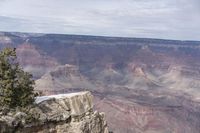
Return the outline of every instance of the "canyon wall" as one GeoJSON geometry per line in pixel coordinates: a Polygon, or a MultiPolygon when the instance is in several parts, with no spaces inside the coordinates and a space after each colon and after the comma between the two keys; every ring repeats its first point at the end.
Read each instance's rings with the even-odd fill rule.
{"type": "Polygon", "coordinates": [[[43,34],[17,33],[10,33],[2,32],[0,35],[0,49],[7,47],[16,47],[17,51],[18,59],[22,67],[27,71],[32,73],[36,81],[35,90],[43,92],[44,95],[48,95],[81,91],[88,90],[94,95],[94,108],[107,114],[107,120],[110,130],[116,133],[194,133],[199,133],[200,129],[200,79],[200,41],[194,41],[165,40],[159,39],[137,38],[123,38],[73,35],[43,34]]]}

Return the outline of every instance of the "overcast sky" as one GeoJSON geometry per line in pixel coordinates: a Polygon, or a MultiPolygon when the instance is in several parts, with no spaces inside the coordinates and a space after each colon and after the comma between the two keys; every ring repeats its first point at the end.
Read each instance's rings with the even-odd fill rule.
{"type": "Polygon", "coordinates": [[[160,38],[172,39],[191,40],[200,40],[200,0],[0,0],[0,31],[11,31],[28,32],[51,33],[78,34],[108,36],[137,37],[160,38]]]}

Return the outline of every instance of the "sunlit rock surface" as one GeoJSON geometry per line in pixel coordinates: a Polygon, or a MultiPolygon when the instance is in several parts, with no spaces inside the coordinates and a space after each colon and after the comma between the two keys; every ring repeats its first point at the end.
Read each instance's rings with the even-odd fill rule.
{"type": "Polygon", "coordinates": [[[11,132],[34,133],[91,133],[108,133],[108,129],[104,113],[100,113],[96,111],[93,111],[93,97],[90,92],[81,92],[77,93],[65,94],[46,96],[36,98],[36,107],[30,109],[29,114],[21,112],[9,113],[6,115],[1,114],[0,121],[0,132],[3,133],[11,132]],[[35,118],[37,118],[30,121],[27,119],[30,114],[35,118]]]}

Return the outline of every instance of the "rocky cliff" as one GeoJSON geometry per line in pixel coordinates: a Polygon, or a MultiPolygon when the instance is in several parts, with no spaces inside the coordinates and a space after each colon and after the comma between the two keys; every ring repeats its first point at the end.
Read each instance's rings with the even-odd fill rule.
{"type": "Polygon", "coordinates": [[[16,47],[19,61],[22,66],[26,71],[31,72],[36,80],[36,84],[35,89],[42,92],[47,95],[83,91],[86,87],[94,96],[94,108],[106,113],[109,129],[115,133],[199,133],[200,129],[200,59],[200,41],[186,41],[138,38],[125,38],[105,37],[74,35],[38,34],[12,33],[0,33],[0,49],[7,47],[16,47]]]}
{"type": "Polygon", "coordinates": [[[0,132],[3,133],[15,132],[26,133],[108,133],[107,123],[106,122],[104,113],[100,113],[96,111],[93,111],[93,97],[90,92],[78,92],[80,93],[75,93],[55,95],[39,97],[36,100],[36,106],[31,108],[28,112],[25,113],[20,111],[10,112],[6,114],[1,113],[0,122],[0,132]]]}

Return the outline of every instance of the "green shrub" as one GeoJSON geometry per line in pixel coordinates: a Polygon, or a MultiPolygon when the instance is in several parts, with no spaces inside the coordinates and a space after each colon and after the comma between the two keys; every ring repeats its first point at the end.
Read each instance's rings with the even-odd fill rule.
{"type": "Polygon", "coordinates": [[[0,106],[3,107],[15,108],[18,107],[25,107],[33,104],[36,96],[37,96],[35,92],[34,94],[34,89],[33,84],[34,86],[34,80],[32,79],[32,75],[24,71],[23,70],[19,65],[18,61],[17,63],[16,49],[6,48],[0,52],[0,106]]]}

